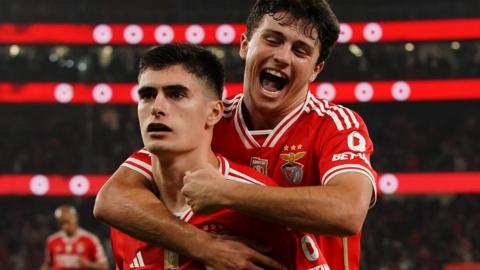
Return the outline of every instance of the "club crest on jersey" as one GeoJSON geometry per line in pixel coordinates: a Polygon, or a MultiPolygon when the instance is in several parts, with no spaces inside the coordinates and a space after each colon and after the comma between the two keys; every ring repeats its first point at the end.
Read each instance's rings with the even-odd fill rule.
{"type": "Polygon", "coordinates": [[[77,253],[83,253],[85,251],[85,247],[82,243],[78,243],[80,244],[77,244],[76,249],[77,253]]]}
{"type": "MultiPolygon", "coordinates": [[[[290,152],[288,153],[280,154],[280,158],[286,162],[281,165],[282,174],[287,181],[291,184],[298,185],[302,182],[303,176],[303,169],[304,165],[296,161],[300,159],[305,156],[306,152],[290,152]]],[[[292,150],[295,150],[295,148],[291,147],[292,150]]]]}
{"type": "Polygon", "coordinates": [[[268,161],[267,159],[263,159],[256,157],[251,157],[250,166],[250,167],[254,169],[260,173],[267,175],[268,161]]]}

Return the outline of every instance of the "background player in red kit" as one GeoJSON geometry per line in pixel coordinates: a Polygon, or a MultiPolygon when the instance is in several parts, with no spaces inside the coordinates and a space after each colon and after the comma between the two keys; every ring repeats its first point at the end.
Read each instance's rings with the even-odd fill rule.
{"type": "MultiPolygon", "coordinates": [[[[171,44],[152,49],[143,56],[140,62],[138,115],[142,137],[146,150],[141,150],[126,161],[123,166],[150,177],[152,172],[145,171],[142,165],[155,163],[156,176],[152,183],[158,192],[158,196],[171,212],[180,219],[211,233],[245,237],[269,246],[272,250],[268,254],[285,265],[289,269],[329,269],[313,235],[293,232],[282,226],[267,223],[229,209],[224,209],[213,214],[205,215],[194,214],[188,205],[181,191],[184,177],[193,169],[208,166],[220,173],[225,181],[262,186],[275,183],[267,177],[246,166],[231,163],[223,157],[213,153],[211,146],[214,125],[221,120],[224,109],[221,99],[223,88],[224,72],[221,64],[214,55],[205,49],[191,45],[171,44]]],[[[177,253],[135,239],[113,228],[111,236],[112,246],[118,269],[204,269],[203,265],[177,253]]],[[[258,257],[258,263],[270,268],[281,269],[280,265],[266,256],[258,257]]],[[[234,242],[237,246],[242,244],[234,242]]]]}
{"type": "MultiPolygon", "coordinates": [[[[308,86],[321,71],[339,32],[338,21],[325,1],[303,0],[259,0],[253,7],[247,20],[247,31],[242,38],[240,54],[245,61],[244,94],[226,101],[225,117],[216,128],[213,142],[215,150],[233,160],[251,166],[273,178],[278,184],[290,188],[267,188],[257,189],[253,186],[238,186],[226,181],[220,182],[222,176],[208,168],[200,169],[185,177],[184,193],[194,211],[207,212],[226,207],[249,213],[290,227],[297,230],[313,232],[319,235],[320,243],[331,269],[358,269],[360,253],[360,232],[368,210],[375,200],[375,173],[369,162],[373,147],[364,122],[357,114],[346,108],[313,97],[309,92],[308,86]]],[[[120,168],[99,195],[95,211],[96,215],[109,223],[130,231],[133,235],[175,250],[204,262],[220,261],[219,249],[228,252],[213,240],[206,246],[202,244],[209,240],[190,227],[179,225],[166,212],[163,205],[154,202],[153,196],[141,184],[147,181],[120,168]],[[126,215],[148,217],[148,221],[142,224],[124,219],[126,215]],[[188,245],[183,244],[187,239],[197,239],[188,245]],[[175,230],[175,238],[168,234],[175,230]],[[115,209],[118,204],[125,207],[115,209]]],[[[236,253],[227,255],[236,260],[252,260],[236,253]]]]}
{"type": "Polygon", "coordinates": [[[79,270],[94,269],[104,270],[108,269],[108,261],[98,238],[94,235],[78,226],[78,216],[75,208],[70,205],[61,205],[55,211],[55,217],[61,230],[49,236],[46,242],[46,251],[45,260],[41,268],[43,270],[51,269],[58,270],[66,270],[81,269],[79,270]]]}

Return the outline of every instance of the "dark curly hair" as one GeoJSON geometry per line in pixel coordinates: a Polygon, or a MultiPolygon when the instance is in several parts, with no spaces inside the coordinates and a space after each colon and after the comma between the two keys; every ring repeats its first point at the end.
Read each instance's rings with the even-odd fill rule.
{"type": "Polygon", "coordinates": [[[338,19],[331,9],[327,1],[323,0],[258,0],[251,9],[246,24],[247,29],[246,34],[248,41],[252,37],[253,33],[259,25],[265,15],[269,15],[278,21],[282,21],[282,24],[290,25],[294,23],[300,22],[302,26],[305,36],[320,40],[320,55],[317,64],[327,59],[331,53],[338,37],[340,29],[338,19]],[[284,14],[279,14],[279,12],[287,12],[284,14]],[[317,32],[318,36],[314,33],[317,32]]]}

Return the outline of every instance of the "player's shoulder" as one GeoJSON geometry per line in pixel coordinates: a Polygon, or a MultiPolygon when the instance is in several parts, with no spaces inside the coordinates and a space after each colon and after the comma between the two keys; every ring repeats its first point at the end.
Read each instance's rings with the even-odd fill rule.
{"type": "Polygon", "coordinates": [[[304,110],[316,121],[325,123],[326,125],[339,131],[344,131],[349,130],[358,129],[364,126],[364,122],[358,113],[351,109],[339,104],[323,99],[316,98],[314,95],[310,95],[307,103],[304,110]]]}
{"type": "Polygon", "coordinates": [[[93,243],[99,242],[99,240],[97,236],[91,232],[86,230],[82,228],[79,228],[77,233],[78,233],[79,238],[83,238],[89,240],[87,241],[95,242],[93,243]]]}
{"type": "Polygon", "coordinates": [[[64,234],[62,231],[58,231],[54,233],[49,235],[47,238],[47,243],[53,242],[62,238],[64,234]]]}
{"type": "Polygon", "coordinates": [[[241,102],[241,101],[243,97],[243,93],[242,95],[241,93],[234,96],[225,98],[222,101],[224,106],[224,110],[223,117],[226,118],[230,118],[233,114],[233,113],[238,106],[239,102],[241,102]]]}
{"type": "Polygon", "coordinates": [[[254,169],[245,165],[233,162],[229,160],[222,156],[218,155],[221,162],[221,171],[226,179],[229,180],[243,183],[247,184],[251,184],[263,186],[275,186],[276,184],[274,181],[265,175],[258,172],[254,169]]]}

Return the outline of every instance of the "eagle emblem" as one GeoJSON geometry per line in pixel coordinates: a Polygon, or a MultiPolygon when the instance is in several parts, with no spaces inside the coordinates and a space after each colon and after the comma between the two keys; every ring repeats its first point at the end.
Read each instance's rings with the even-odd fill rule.
{"type": "Polygon", "coordinates": [[[280,154],[280,158],[286,162],[281,165],[282,174],[289,184],[298,185],[302,182],[303,176],[303,169],[304,165],[296,161],[300,159],[305,156],[306,152],[299,152],[295,153],[291,152],[287,154],[280,154]]]}

